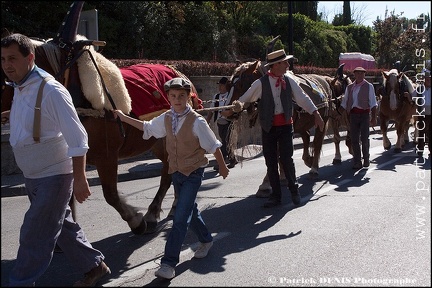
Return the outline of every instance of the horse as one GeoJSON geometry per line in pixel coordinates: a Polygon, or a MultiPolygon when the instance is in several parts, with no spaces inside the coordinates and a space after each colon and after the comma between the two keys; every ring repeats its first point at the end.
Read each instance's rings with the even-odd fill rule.
{"type": "MultiPolygon", "coordinates": [[[[141,131],[125,123],[114,119],[111,109],[119,109],[133,117],[144,119],[155,117],[170,108],[163,87],[164,81],[177,77],[188,78],[171,66],[155,64],[145,66],[147,75],[154,69],[162,69],[171,73],[164,75],[165,79],[157,78],[152,82],[152,103],[159,103],[158,111],[146,114],[138,115],[134,111],[131,99],[132,93],[131,86],[147,79],[137,79],[130,81],[126,81],[127,69],[131,68],[136,72],[143,71],[141,66],[131,66],[120,69],[99,53],[88,47],[95,42],[83,39],[78,36],[76,27],[82,7],[83,1],[73,4],[63,23],[63,27],[56,38],[47,41],[33,40],[35,47],[35,62],[37,66],[45,70],[62,82],[72,95],[73,101],[81,121],[87,132],[89,149],[87,155],[87,163],[96,167],[106,202],[114,208],[127,223],[131,231],[136,235],[155,232],[160,217],[162,201],[171,185],[171,176],[168,172],[168,163],[165,138],[144,140],[141,131]],[[136,208],[127,203],[125,199],[119,195],[117,185],[118,161],[150,152],[163,163],[159,188],[145,215],[136,208]]],[[[10,109],[13,91],[12,87],[4,86],[2,90],[2,111],[10,109]]],[[[193,101],[189,104],[195,109],[203,108],[194,86],[192,86],[193,101]]],[[[160,75],[160,70],[153,74],[160,75]]]]}
{"type": "Polygon", "coordinates": [[[416,106],[412,98],[415,92],[415,87],[413,83],[403,72],[399,72],[395,69],[388,71],[382,71],[383,85],[378,91],[380,95],[379,111],[380,127],[383,137],[383,146],[385,150],[390,150],[391,146],[391,143],[387,135],[388,127],[388,123],[391,119],[394,121],[397,134],[397,140],[393,151],[396,153],[400,153],[408,140],[407,138],[409,126],[413,122],[413,117],[416,113],[416,106]]]}
{"type": "MultiPolygon", "coordinates": [[[[335,80],[332,85],[333,78],[329,76],[324,76],[313,74],[296,74],[295,76],[300,83],[300,85],[311,98],[314,102],[325,123],[325,128],[323,132],[316,128],[312,147],[310,147],[310,131],[314,126],[314,116],[309,114],[302,110],[298,109],[294,109],[293,117],[294,133],[300,134],[303,142],[303,151],[302,158],[306,166],[310,168],[309,175],[315,178],[318,174],[319,162],[323,141],[326,134],[328,120],[331,114],[329,110],[333,108],[330,103],[333,97],[334,89],[330,86],[336,84],[335,80]]],[[[231,77],[232,81],[231,102],[238,100],[241,95],[243,95],[253,82],[263,76],[267,72],[260,60],[243,63],[235,69],[231,77]]],[[[249,119],[249,127],[256,126],[257,112],[256,105],[252,104],[246,108],[249,119]]]]}
{"type": "Polygon", "coordinates": [[[335,155],[332,164],[339,164],[342,162],[342,158],[340,150],[340,143],[342,138],[339,132],[343,129],[347,130],[346,131],[346,136],[345,143],[348,148],[349,154],[353,154],[351,145],[351,141],[349,127],[349,119],[348,115],[346,111],[340,112],[340,109],[344,94],[347,86],[352,83],[352,80],[346,75],[343,72],[344,62],[338,68],[336,72],[335,77],[331,80],[330,85],[332,88],[332,98],[331,100],[333,109],[330,109],[329,126],[333,131],[333,141],[335,145],[335,155]]]}

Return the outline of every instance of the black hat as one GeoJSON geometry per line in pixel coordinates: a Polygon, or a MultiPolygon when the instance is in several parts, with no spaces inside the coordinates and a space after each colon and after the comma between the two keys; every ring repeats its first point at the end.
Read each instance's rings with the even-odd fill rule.
{"type": "Polygon", "coordinates": [[[219,82],[216,83],[218,84],[226,84],[228,82],[228,78],[226,77],[222,77],[219,81],[219,82]]]}
{"type": "Polygon", "coordinates": [[[190,90],[191,88],[191,84],[188,80],[178,77],[179,78],[174,78],[168,81],[164,84],[164,88],[165,92],[166,92],[171,89],[185,89],[190,90]]]}

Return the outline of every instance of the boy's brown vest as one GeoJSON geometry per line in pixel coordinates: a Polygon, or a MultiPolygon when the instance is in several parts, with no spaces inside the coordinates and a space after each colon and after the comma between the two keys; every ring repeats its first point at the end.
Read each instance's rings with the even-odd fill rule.
{"type": "Polygon", "coordinates": [[[172,131],[172,122],[171,113],[166,113],[165,118],[165,125],[167,134],[166,139],[166,146],[168,154],[169,168],[168,173],[171,174],[177,171],[187,176],[189,176],[192,172],[200,167],[207,165],[209,162],[205,155],[206,151],[200,146],[199,140],[193,133],[193,125],[197,117],[202,117],[201,115],[192,110],[186,115],[186,119],[177,134],[175,136],[172,131]]]}

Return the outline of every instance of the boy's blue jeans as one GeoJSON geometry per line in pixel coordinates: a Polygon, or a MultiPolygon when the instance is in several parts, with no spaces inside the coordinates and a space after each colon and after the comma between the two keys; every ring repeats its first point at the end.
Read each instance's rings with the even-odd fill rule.
{"type": "Polygon", "coordinates": [[[204,168],[200,167],[188,176],[186,176],[179,172],[174,172],[172,175],[174,189],[177,193],[178,200],[173,221],[173,225],[168,237],[165,247],[165,253],[161,260],[161,263],[174,267],[179,263],[179,258],[181,250],[188,228],[190,227],[201,243],[211,242],[213,239],[203,220],[197,207],[196,200],[197,193],[201,185],[204,174],[204,168]]]}

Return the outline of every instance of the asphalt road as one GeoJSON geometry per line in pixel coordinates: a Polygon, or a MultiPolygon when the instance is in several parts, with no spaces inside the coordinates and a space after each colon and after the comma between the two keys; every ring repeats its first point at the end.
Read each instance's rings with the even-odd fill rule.
{"type": "MultiPolygon", "coordinates": [[[[353,170],[350,156],[342,145],[343,160],[340,165],[331,165],[334,152],[333,143],[325,143],[321,157],[319,176],[311,180],[308,174],[309,169],[301,162],[301,149],[296,149],[294,156],[303,205],[294,209],[288,193],[284,194],[281,207],[267,210],[261,207],[265,199],[256,198],[255,193],[265,174],[264,158],[259,155],[231,169],[229,177],[224,180],[209,166],[205,171],[205,176],[197,201],[203,216],[215,239],[215,244],[205,259],[192,259],[197,240],[191,232],[187,235],[176,271],[177,276],[169,282],[154,277],[154,271],[158,268],[171,222],[165,218],[174,199],[171,187],[162,205],[163,210],[158,233],[139,236],[132,234],[117,212],[105,203],[101,187],[95,178],[90,199],[78,207],[78,220],[95,247],[102,250],[113,273],[97,285],[108,287],[155,287],[179,286],[183,287],[236,286],[290,286],[313,287],[398,286],[431,287],[430,156],[421,164],[410,144],[401,154],[383,150],[381,134],[374,132],[371,136],[371,165],[369,169],[353,170]]],[[[18,245],[19,229],[29,201],[24,196],[2,197],[2,286],[7,285],[7,276],[14,262],[18,245]]],[[[140,170],[157,167],[157,162],[139,160],[121,164],[121,175],[135,174],[142,176],[118,181],[119,190],[126,200],[144,212],[152,200],[158,187],[159,176],[143,177],[140,170]]],[[[81,277],[62,254],[55,254],[51,264],[36,286],[69,286],[81,277]]],[[[94,170],[89,170],[87,175],[92,179],[94,170]]],[[[390,136],[394,143],[394,131],[390,136]]]]}

